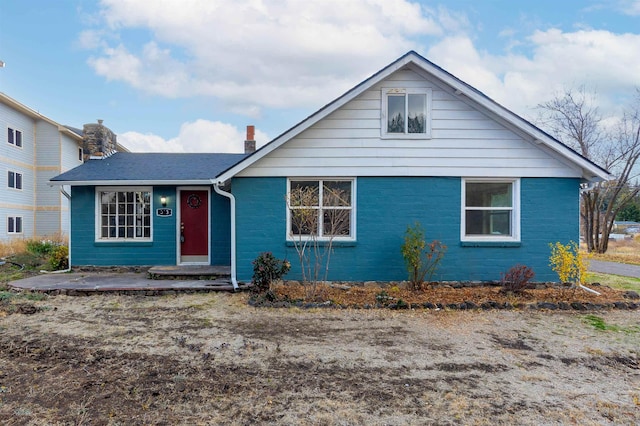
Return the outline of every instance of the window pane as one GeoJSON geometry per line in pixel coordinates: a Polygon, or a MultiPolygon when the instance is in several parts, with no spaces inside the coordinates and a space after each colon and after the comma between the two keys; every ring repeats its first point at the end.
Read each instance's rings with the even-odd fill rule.
{"type": "Polygon", "coordinates": [[[508,182],[470,182],[466,184],[466,190],[465,201],[466,207],[512,207],[512,183],[508,182]]]}
{"type": "Polygon", "coordinates": [[[323,206],[351,206],[351,181],[324,181],[323,186],[323,206]]]}
{"type": "Polygon", "coordinates": [[[14,186],[18,189],[22,189],[22,174],[18,173],[15,174],[16,178],[16,186],[14,186]]]}
{"type": "Polygon", "coordinates": [[[10,144],[14,144],[14,134],[13,129],[9,128],[8,129],[8,135],[7,133],[8,139],[8,143],[10,144]]]}
{"type": "Polygon", "coordinates": [[[387,116],[388,122],[387,133],[405,133],[405,95],[389,95],[387,98],[388,102],[387,111],[387,116]]]}
{"type": "Polygon", "coordinates": [[[350,223],[351,209],[324,209],[323,218],[323,232],[324,236],[350,236],[350,223]]]}
{"type": "Polygon", "coordinates": [[[7,228],[8,233],[14,233],[15,231],[15,224],[14,217],[8,217],[8,221],[7,228]]]}
{"type": "Polygon", "coordinates": [[[18,233],[22,233],[22,217],[16,217],[15,220],[15,232],[18,233]]]}
{"type": "Polygon", "coordinates": [[[8,174],[8,187],[13,188],[15,187],[15,176],[14,172],[9,171],[8,174]]]}
{"type": "Polygon", "coordinates": [[[290,212],[291,218],[290,223],[291,227],[290,231],[292,235],[318,235],[318,210],[310,208],[291,209],[290,212]]]}
{"type": "Polygon", "coordinates": [[[22,132],[16,130],[15,135],[16,136],[15,141],[16,146],[21,147],[22,147],[22,132]]]}
{"type": "Polygon", "coordinates": [[[465,235],[494,235],[511,236],[511,210],[467,210],[465,221],[466,224],[465,235]]]}
{"type": "Polygon", "coordinates": [[[408,94],[408,121],[407,125],[408,129],[408,133],[426,133],[426,94],[408,94]]]}
{"type": "Polygon", "coordinates": [[[150,207],[151,193],[148,191],[124,191],[120,192],[116,191],[110,192],[105,191],[100,193],[101,207],[101,238],[122,238],[126,239],[145,238],[150,238],[151,233],[150,228],[151,218],[150,207]]]}
{"type": "Polygon", "coordinates": [[[295,207],[302,206],[319,206],[319,181],[290,181],[290,204],[295,207]]]}

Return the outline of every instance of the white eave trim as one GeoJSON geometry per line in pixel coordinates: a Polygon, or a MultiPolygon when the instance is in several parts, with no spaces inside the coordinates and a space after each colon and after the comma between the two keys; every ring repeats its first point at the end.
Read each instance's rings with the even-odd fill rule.
{"type": "Polygon", "coordinates": [[[467,85],[440,69],[432,66],[419,57],[416,57],[415,63],[422,68],[454,89],[457,96],[463,95],[513,125],[520,130],[533,137],[536,144],[542,144],[554,151],[575,164],[584,170],[590,172],[584,175],[593,174],[588,180],[591,181],[596,177],[604,180],[612,180],[613,176],[596,166],[561,143],[553,139],[532,124],[527,122],[516,114],[481,94],[469,89],[467,85]]]}
{"type": "Polygon", "coordinates": [[[85,181],[49,181],[50,185],[88,186],[173,186],[178,185],[183,186],[188,185],[207,186],[211,186],[211,179],[204,179],[200,180],[121,180],[107,180],[85,181]]]}
{"type": "Polygon", "coordinates": [[[414,64],[451,87],[457,95],[467,97],[525,133],[532,136],[536,143],[541,143],[571,162],[587,173],[583,173],[585,180],[590,181],[609,180],[613,178],[610,174],[572,151],[517,115],[483,95],[473,90],[465,83],[421,57],[416,52],[411,52],[367,79],[321,109],[264,146],[253,154],[238,163],[217,177],[215,181],[220,183],[228,180],[246,168],[250,166],[288,141],[327,116],[368,89],[386,78],[393,73],[409,64],[414,64]]]}

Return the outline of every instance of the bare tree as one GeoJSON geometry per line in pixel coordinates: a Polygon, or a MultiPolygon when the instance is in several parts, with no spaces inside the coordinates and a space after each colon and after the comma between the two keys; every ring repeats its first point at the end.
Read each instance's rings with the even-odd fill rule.
{"type": "Polygon", "coordinates": [[[581,201],[580,212],[586,245],[590,252],[605,253],[608,247],[609,236],[613,228],[616,215],[639,193],[640,187],[630,185],[636,176],[635,166],[640,156],[640,91],[631,107],[610,130],[605,129],[602,117],[596,105],[596,95],[582,86],[576,90],[568,89],[551,100],[538,106],[542,113],[540,122],[542,126],[548,128],[555,137],[590,160],[608,170],[615,176],[614,180],[596,183],[581,190],[581,201]]]}
{"type": "Polygon", "coordinates": [[[291,190],[287,195],[287,207],[290,212],[290,227],[288,231],[292,236],[295,249],[298,255],[302,276],[302,282],[305,287],[306,299],[314,299],[317,295],[318,282],[327,280],[334,239],[336,237],[349,235],[351,210],[342,207],[349,205],[348,194],[339,188],[324,187],[323,207],[319,205],[318,187],[308,186],[299,186],[291,190]],[[322,236],[318,232],[322,226],[322,236]]]}

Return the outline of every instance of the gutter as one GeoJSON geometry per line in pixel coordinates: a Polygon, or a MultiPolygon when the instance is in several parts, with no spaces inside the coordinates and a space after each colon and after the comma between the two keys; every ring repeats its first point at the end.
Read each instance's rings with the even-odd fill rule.
{"type": "Polygon", "coordinates": [[[221,189],[220,187],[221,183],[212,179],[211,181],[215,192],[229,199],[230,201],[230,217],[231,239],[231,280],[234,290],[234,291],[238,290],[238,286],[236,268],[236,217],[235,210],[236,204],[234,195],[221,189]]]}

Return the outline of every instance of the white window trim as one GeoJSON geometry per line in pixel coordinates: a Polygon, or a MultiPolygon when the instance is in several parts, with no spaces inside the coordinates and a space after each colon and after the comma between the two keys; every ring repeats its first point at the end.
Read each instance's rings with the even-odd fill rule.
{"type": "Polygon", "coordinates": [[[24,187],[24,177],[23,173],[17,172],[13,170],[8,170],[7,173],[7,188],[17,191],[22,191],[24,187]],[[14,175],[14,186],[10,186],[9,177],[9,173],[13,173],[14,175]],[[18,176],[20,177],[20,187],[17,186],[18,176]]]}
{"type": "Polygon", "coordinates": [[[431,139],[432,135],[432,89],[427,87],[406,88],[392,87],[383,87],[381,93],[381,119],[380,123],[381,139],[431,139]],[[388,96],[396,94],[426,94],[426,133],[387,133],[388,100],[388,96]]]}
{"type": "Polygon", "coordinates": [[[521,242],[520,230],[521,226],[520,221],[521,214],[520,191],[520,178],[461,178],[461,208],[460,235],[461,241],[466,242],[521,242]],[[476,183],[476,182],[499,183],[512,183],[512,215],[511,220],[512,232],[512,236],[497,235],[499,236],[485,235],[480,236],[476,235],[470,236],[465,234],[466,226],[466,183],[476,183]]]}
{"type": "Polygon", "coordinates": [[[153,242],[154,218],[154,213],[155,209],[154,204],[154,198],[153,187],[140,186],[124,187],[117,186],[115,187],[95,187],[95,233],[94,237],[96,242],[105,243],[130,243],[153,242]],[[109,191],[120,192],[141,192],[146,191],[150,193],[151,206],[150,207],[150,237],[130,238],[101,238],[101,205],[100,192],[111,192],[109,191]]]}
{"type": "Polygon", "coordinates": [[[321,242],[330,240],[334,242],[351,242],[356,241],[356,208],[357,202],[356,198],[357,190],[357,179],[352,177],[291,177],[287,179],[287,202],[285,203],[286,225],[286,241],[292,242],[295,241],[309,241],[314,239],[321,242]],[[319,236],[315,237],[309,236],[298,236],[290,233],[291,225],[291,217],[289,207],[289,196],[292,181],[303,181],[351,181],[351,205],[350,232],[350,236],[346,237],[342,236],[319,236]]]}
{"type": "Polygon", "coordinates": [[[7,220],[6,224],[7,228],[7,234],[12,235],[18,235],[23,234],[24,228],[24,220],[23,216],[7,216],[7,220]],[[16,226],[16,219],[20,218],[21,229],[19,232],[15,231],[9,231],[9,221],[12,217],[14,220],[14,230],[16,226]]]}
{"type": "Polygon", "coordinates": [[[7,130],[5,134],[7,135],[7,143],[12,146],[18,149],[22,149],[24,144],[24,132],[21,130],[13,127],[7,126],[7,130]],[[9,140],[8,135],[8,133],[10,129],[13,133],[14,138],[14,142],[12,144],[9,140]],[[17,133],[20,133],[21,136],[20,140],[21,138],[20,146],[15,143],[17,139],[17,133]]]}

